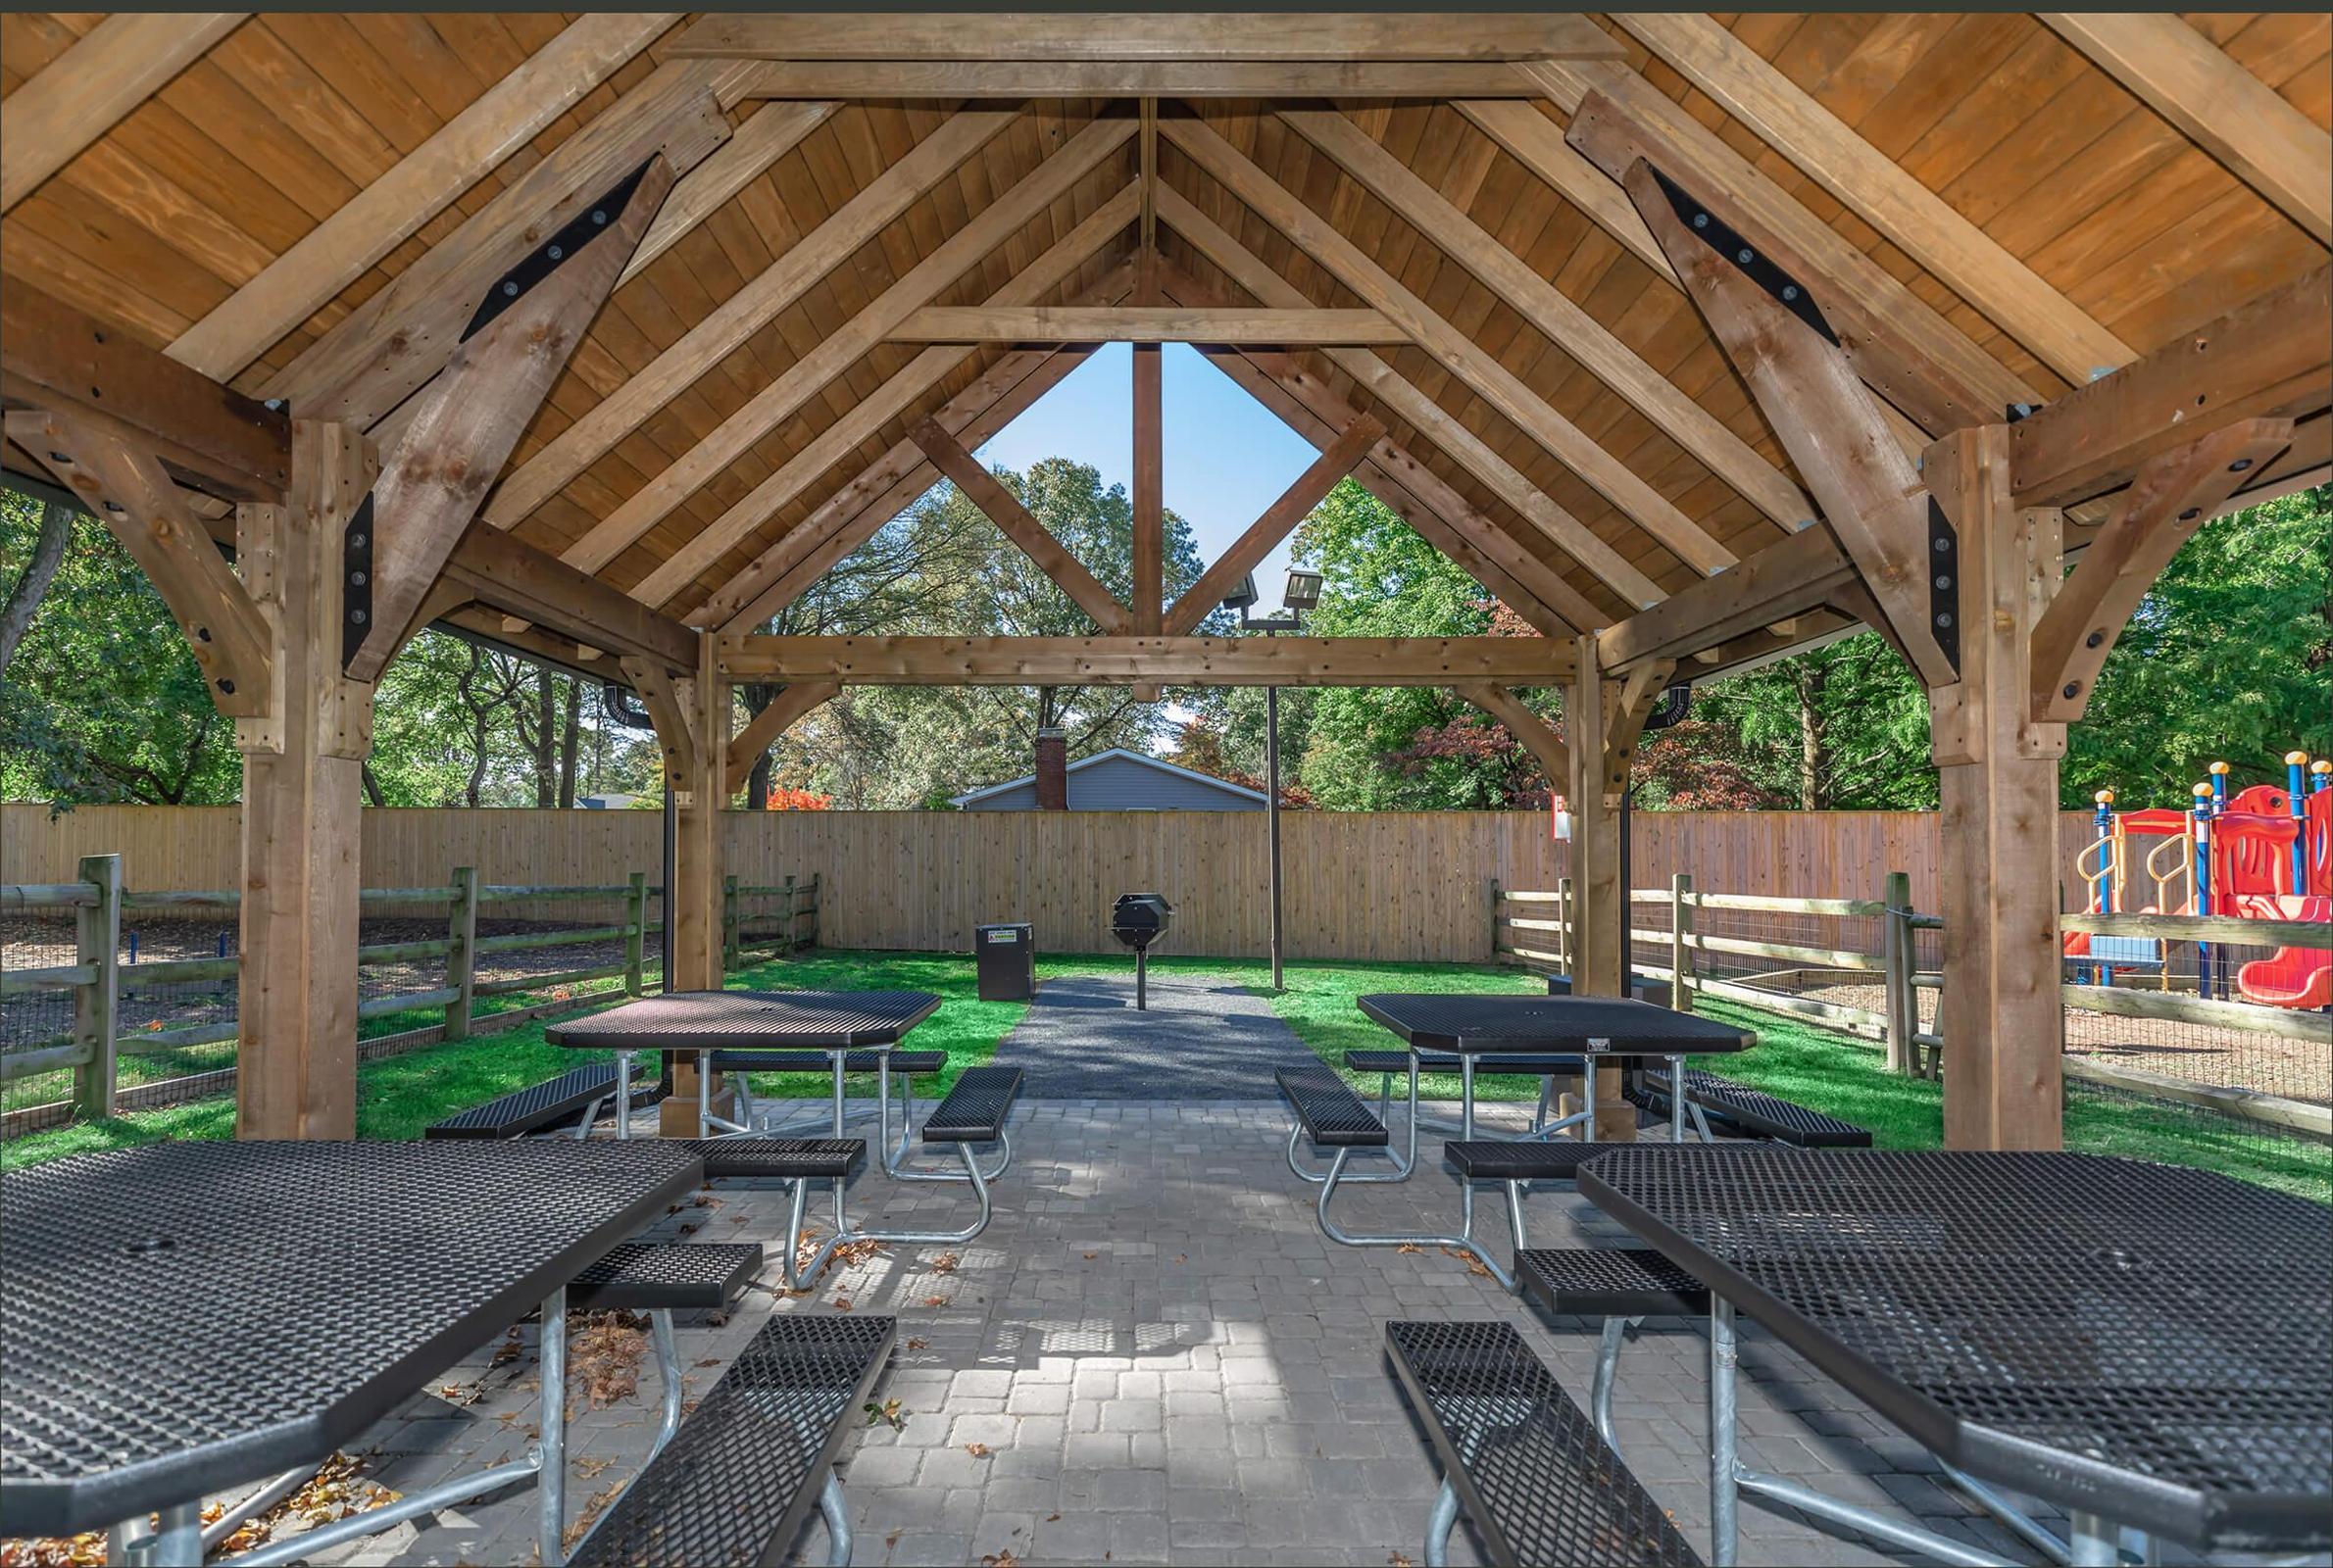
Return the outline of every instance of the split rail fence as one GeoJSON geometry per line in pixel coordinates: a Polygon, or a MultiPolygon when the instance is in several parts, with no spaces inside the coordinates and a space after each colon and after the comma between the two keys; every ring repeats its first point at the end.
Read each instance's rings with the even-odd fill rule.
{"type": "MultiPolygon", "coordinates": [[[[119,855],[82,857],[74,882],[0,886],[0,913],[69,912],[73,925],[73,961],[0,969],[0,1008],[63,998],[70,1006],[70,1027],[47,1037],[0,1043],[0,1084],[70,1070],[71,1097],[8,1110],[7,1133],[219,1094],[233,1087],[232,1065],[124,1086],[124,1058],[182,1055],[188,1049],[235,1042],[240,1024],[225,1006],[240,974],[240,956],[227,951],[228,920],[240,906],[237,891],[133,891],[123,888],[119,855]],[[219,922],[218,956],[138,958],[134,939],[124,953],[124,913],[209,914],[219,922]],[[124,1026],[124,985],[166,1005],[174,988],[200,1011],[229,1014],[173,1026],[154,1016],[141,1029],[124,1026]]],[[[355,1008],[358,1022],[436,1010],[438,1022],[359,1039],[359,1057],[368,1060],[487,1030],[615,994],[641,995],[654,962],[648,945],[663,929],[649,911],[663,891],[639,871],[619,884],[531,886],[482,883],[472,867],[456,867],[445,887],[366,888],[359,894],[362,918],[421,912],[443,920],[445,936],[365,944],[356,950],[359,972],[393,970],[387,991],[365,986],[355,1008]],[[499,934],[479,935],[479,907],[571,911],[621,906],[613,923],[537,925],[499,934]],[[553,971],[494,964],[498,956],[579,949],[592,960],[553,971]],[[481,999],[548,991],[550,998],[514,1008],[479,1012],[481,999]],[[612,979],[620,985],[579,995],[573,988],[612,979]],[[413,986],[416,966],[435,984],[413,986]]],[[[820,880],[815,876],[774,885],[744,884],[730,876],[724,886],[722,947],[726,967],[771,949],[786,953],[817,945],[820,880]]]]}
{"type": "MultiPolygon", "coordinates": [[[[2333,1139],[2333,1015],[2198,995],[2197,954],[2208,944],[2223,958],[2263,956],[2276,948],[2333,948],[2333,929],[2322,923],[2186,916],[2066,913],[2060,932],[2147,939],[2160,956],[2143,971],[2124,963],[2113,983],[2100,983],[2094,959],[2060,988],[2067,1016],[2066,1073],[2105,1088],[2185,1103],[2321,1139],[2333,1139]]],[[[1799,1015],[1882,1049],[1890,1070],[1932,1079],[1940,1074],[1948,1004],[1942,974],[1943,919],[1913,907],[1910,875],[1887,872],[1879,899],[1818,899],[1699,892],[1688,874],[1674,874],[1668,887],[1630,890],[1632,969],[1638,976],[1669,981],[1672,1004],[1689,1008],[1700,994],[1799,1015]]],[[[1492,887],[1501,960],[1563,973],[1570,970],[1578,902],[1567,876],[1548,892],[1492,887]]]]}

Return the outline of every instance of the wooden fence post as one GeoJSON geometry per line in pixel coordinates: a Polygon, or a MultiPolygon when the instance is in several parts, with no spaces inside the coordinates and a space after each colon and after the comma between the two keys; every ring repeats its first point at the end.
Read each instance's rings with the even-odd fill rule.
{"type": "Polygon", "coordinates": [[[626,994],[635,998],[644,994],[644,946],[646,911],[646,873],[638,871],[629,873],[624,915],[625,934],[624,988],[626,994]]]}
{"type": "Polygon", "coordinates": [[[778,950],[780,956],[789,956],[796,949],[800,910],[797,904],[796,878],[790,875],[785,878],[782,897],[783,915],[781,925],[781,939],[778,950]]]}
{"type": "Polygon", "coordinates": [[[1573,956],[1575,950],[1572,938],[1573,883],[1569,876],[1559,878],[1557,906],[1557,956],[1565,976],[1572,979],[1574,970],[1573,956]]]}
{"type": "Polygon", "coordinates": [[[1671,1008],[1679,1012],[1693,1011],[1693,949],[1690,941],[1694,926],[1692,895],[1693,879],[1689,873],[1673,873],[1671,885],[1671,1008]]]}
{"type": "Polygon", "coordinates": [[[118,1058],[116,1045],[119,1021],[118,957],[122,887],[119,855],[81,857],[78,866],[79,878],[97,889],[97,903],[76,907],[76,963],[94,969],[93,981],[74,990],[74,1037],[87,1053],[87,1059],[74,1068],[74,1101],[76,1118],[108,1117],[114,1114],[118,1058]]]}
{"type": "Polygon", "coordinates": [[[740,955],[738,876],[732,873],[723,876],[721,899],[721,964],[724,973],[738,966],[740,955]]]}
{"type": "Polygon", "coordinates": [[[1920,1057],[1916,1038],[1918,1014],[1916,993],[1912,983],[1915,944],[1910,924],[1910,877],[1906,871],[1888,871],[1883,884],[1883,957],[1885,985],[1886,1070],[1911,1076],[1918,1076],[1920,1057]]]}
{"type": "MultiPolygon", "coordinates": [[[[810,936],[806,942],[797,942],[796,947],[818,948],[820,938],[820,911],[822,896],[822,873],[812,873],[809,884],[810,905],[805,912],[810,918],[811,924],[810,936]]],[[[798,935],[798,926],[790,929],[790,935],[798,935]]]]}
{"type": "Polygon", "coordinates": [[[1500,883],[1495,876],[1489,879],[1489,904],[1488,961],[1495,964],[1499,961],[1499,928],[1500,883]]]}
{"type": "Polygon", "coordinates": [[[450,945],[446,959],[445,988],[457,994],[444,1007],[443,1039],[451,1043],[469,1038],[474,1000],[476,920],[478,900],[477,870],[473,867],[456,867],[452,873],[452,896],[449,902],[448,941],[450,945]]]}

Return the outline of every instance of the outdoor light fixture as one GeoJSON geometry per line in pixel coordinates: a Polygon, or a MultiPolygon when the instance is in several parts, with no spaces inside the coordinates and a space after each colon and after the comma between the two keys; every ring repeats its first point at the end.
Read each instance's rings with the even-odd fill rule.
{"type": "Polygon", "coordinates": [[[1287,571],[1283,599],[1284,608],[1300,616],[1315,609],[1319,601],[1323,578],[1319,571],[1293,567],[1287,571]]]}
{"type": "Polygon", "coordinates": [[[1223,608],[1241,614],[1244,618],[1247,611],[1258,602],[1259,596],[1253,571],[1243,575],[1237,584],[1222,597],[1221,604],[1223,608]]]}

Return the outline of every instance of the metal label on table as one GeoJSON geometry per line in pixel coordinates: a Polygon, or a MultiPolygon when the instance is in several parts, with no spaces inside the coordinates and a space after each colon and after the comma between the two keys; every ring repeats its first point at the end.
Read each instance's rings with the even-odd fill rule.
{"type": "Polygon", "coordinates": [[[1613,1044],[1611,1038],[1588,1037],[1585,1042],[1585,1051],[1590,1054],[1610,1053],[1613,1044]]]}

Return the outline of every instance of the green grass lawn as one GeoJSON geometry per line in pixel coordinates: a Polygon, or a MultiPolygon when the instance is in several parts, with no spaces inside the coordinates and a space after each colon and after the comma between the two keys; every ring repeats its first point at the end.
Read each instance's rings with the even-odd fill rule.
{"type": "MultiPolygon", "coordinates": [[[[1941,1086],[1889,1074],[1867,1044],[1791,1016],[1704,998],[1702,1011],[1759,1032],[1761,1045],[1741,1054],[1696,1058],[1696,1064],[1873,1130],[1876,1148],[1936,1149],[1943,1138],[1941,1086]]],[[[2251,1132],[2228,1117],[2069,1085],[2065,1126],[2067,1148],[2210,1169],[2333,1204],[2333,1149],[2307,1141],[2251,1132]]],[[[362,1138],[407,1139],[455,1110],[547,1078],[592,1057],[544,1043],[544,1021],[359,1066],[358,1127],[362,1138]]],[[[1025,1004],[978,1002],[972,961],[966,956],[884,952],[818,952],[759,963],[730,974],[732,988],[930,991],[944,998],[942,1009],[911,1037],[915,1048],[945,1050],[950,1065],[932,1092],[943,1094],[965,1067],[986,1059],[1025,1011],[1025,1004]]],[[[1375,990],[1531,995],[1541,988],[1536,978],[1510,968],[1425,963],[1296,962],[1285,966],[1286,990],[1270,999],[1275,1010],[1319,1057],[1340,1070],[1346,1050],[1385,1046],[1391,1038],[1358,1011],[1353,999],[1375,990]]],[[[0,1170],[73,1152],[178,1138],[230,1138],[233,1102],[223,1098],[32,1134],[0,1147],[0,1170]]],[[[1268,965],[1260,962],[1164,956],[1151,960],[1155,974],[1231,982],[1268,996],[1268,965]]],[[[1119,954],[1040,958],[1038,978],[1131,972],[1131,959],[1119,954]]],[[[754,1093],[765,1098],[822,1098],[831,1087],[824,1073],[754,1074],[754,1093]]],[[[1489,1078],[1478,1086],[1483,1099],[1535,1099],[1536,1080],[1489,1078]]],[[[1429,1096],[1455,1099],[1459,1080],[1445,1073],[1420,1080],[1429,1096]]],[[[1374,1076],[1359,1086],[1374,1095],[1374,1076]]]]}

